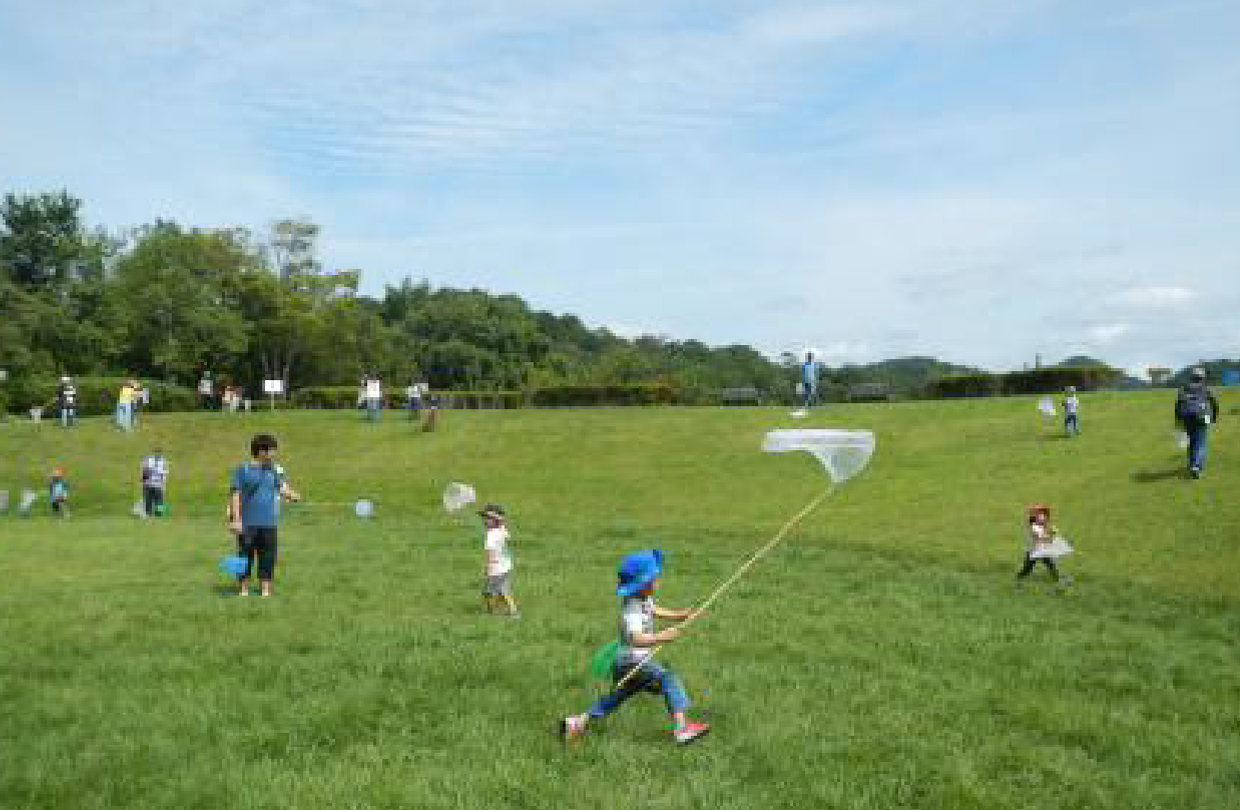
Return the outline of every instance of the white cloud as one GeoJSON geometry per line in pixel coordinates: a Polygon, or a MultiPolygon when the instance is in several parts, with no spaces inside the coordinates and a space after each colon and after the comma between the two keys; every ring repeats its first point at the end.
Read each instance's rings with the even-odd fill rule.
{"type": "Polygon", "coordinates": [[[1116,295],[1115,300],[1123,306],[1137,309],[1152,310],[1181,309],[1192,303],[1197,296],[1193,290],[1180,286],[1152,286],[1128,289],[1116,295]]]}
{"type": "Polygon", "coordinates": [[[1120,323],[1100,325],[1091,328],[1088,333],[1091,340],[1103,344],[1111,343],[1126,335],[1130,332],[1131,328],[1128,324],[1120,323]]]}

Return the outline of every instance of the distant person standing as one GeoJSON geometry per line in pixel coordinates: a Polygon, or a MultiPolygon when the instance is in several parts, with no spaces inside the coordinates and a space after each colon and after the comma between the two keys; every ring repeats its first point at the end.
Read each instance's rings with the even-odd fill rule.
{"type": "Polygon", "coordinates": [[[165,494],[168,472],[167,461],[160,448],[155,448],[153,452],[143,458],[140,469],[144,513],[148,517],[164,515],[166,509],[165,500],[165,494]]]}
{"type": "Polygon", "coordinates": [[[209,410],[213,408],[213,383],[209,371],[204,371],[202,376],[199,381],[197,389],[200,409],[209,410]]]}
{"type": "Polygon", "coordinates": [[[130,432],[133,428],[133,405],[136,392],[135,383],[131,380],[127,380],[123,383],[118,396],[116,410],[116,423],[119,428],[130,432]]]}
{"type": "Polygon", "coordinates": [[[1062,403],[1064,414],[1064,422],[1065,434],[1070,437],[1080,435],[1079,410],[1079,402],[1074,386],[1068,386],[1065,390],[1065,395],[1062,403]]]}
{"type": "Polygon", "coordinates": [[[138,418],[140,413],[145,407],[149,405],[149,390],[142,382],[133,379],[131,382],[134,388],[134,394],[131,412],[131,421],[134,427],[137,427],[138,418]]]}
{"type": "Polygon", "coordinates": [[[423,384],[414,377],[410,386],[406,389],[407,399],[407,406],[410,420],[414,420],[418,419],[423,405],[423,384]]]}
{"type": "Polygon", "coordinates": [[[364,384],[365,407],[368,421],[378,421],[381,415],[382,403],[382,385],[381,380],[377,374],[371,374],[366,377],[364,384]]]}
{"type": "Polygon", "coordinates": [[[801,366],[801,377],[803,400],[803,407],[808,408],[816,404],[818,395],[818,386],[819,364],[815,359],[812,351],[806,352],[805,359],[801,366]]]}
{"type": "Polygon", "coordinates": [[[1189,372],[1189,381],[1179,390],[1175,404],[1175,418],[1188,436],[1187,463],[1189,476],[1195,479],[1201,477],[1203,469],[1210,426],[1218,420],[1219,406],[1215,396],[1206,385],[1206,373],[1204,368],[1196,367],[1189,372]]]}
{"type": "Polygon", "coordinates": [[[63,376],[57,389],[56,404],[62,426],[67,427],[74,425],[76,413],[76,398],[77,392],[70,376],[63,376]]]}

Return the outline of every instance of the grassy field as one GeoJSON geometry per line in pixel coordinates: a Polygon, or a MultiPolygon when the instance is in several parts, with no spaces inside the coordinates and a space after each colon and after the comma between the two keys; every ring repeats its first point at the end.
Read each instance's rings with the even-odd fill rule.
{"type": "Polygon", "coordinates": [[[1036,413],[1033,399],[825,407],[799,423],[778,409],[630,409],[446,412],[439,431],[424,435],[396,417],[368,426],[353,412],[149,416],[132,436],[90,419],[71,430],[10,420],[0,426],[0,488],[44,487],[48,469],[61,463],[72,481],[73,519],[53,520],[42,500],[31,518],[0,517],[0,808],[769,808],[1232,808],[1240,806],[1240,399],[1227,390],[1204,480],[1184,480],[1166,393],[1092,394],[1082,398],[1083,437],[1066,441],[1036,413]],[[759,453],[762,432],[775,426],[870,427],[879,440],[871,467],[837,492],[661,658],[679,671],[712,735],[688,749],[671,745],[660,700],[641,696],[568,748],[553,733],[559,716],[584,709],[600,689],[587,673],[590,654],[615,635],[614,568],[624,551],[660,546],[669,556],[661,602],[684,607],[704,596],[826,484],[812,457],[759,453]],[[276,432],[291,480],[312,503],[375,499],[376,519],[361,522],[340,505],[286,507],[274,599],[237,599],[215,566],[232,547],[221,518],[228,474],[258,430],[276,432]],[[510,510],[519,622],[480,612],[481,530],[476,518],[446,515],[438,498],[450,480],[466,481],[510,510]],[[1077,584],[1067,593],[1011,587],[1021,552],[1023,507],[1044,499],[1079,551],[1064,562],[1077,584]],[[161,445],[171,463],[170,517],[146,522],[129,517],[141,454],[161,445]]]}

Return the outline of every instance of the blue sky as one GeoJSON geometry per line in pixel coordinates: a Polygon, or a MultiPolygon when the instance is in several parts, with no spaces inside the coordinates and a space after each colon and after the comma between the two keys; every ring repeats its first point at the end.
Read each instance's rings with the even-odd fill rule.
{"type": "Polygon", "coordinates": [[[87,221],[117,230],[163,217],[202,227],[244,225],[261,232],[279,217],[309,217],[323,227],[319,253],[327,267],[363,269],[363,291],[375,295],[404,277],[521,295],[537,308],[572,313],[626,335],[649,333],[716,344],[746,343],[769,353],[815,346],[832,365],[920,353],[1000,370],[1085,352],[1133,369],[1240,353],[1240,48],[1240,5],[1228,0],[1160,1],[961,0],[629,2],[614,0],[361,0],[321,2],[225,0],[196,4],[11,0],[0,6],[0,190],[67,189],[85,200],[87,221]]]}

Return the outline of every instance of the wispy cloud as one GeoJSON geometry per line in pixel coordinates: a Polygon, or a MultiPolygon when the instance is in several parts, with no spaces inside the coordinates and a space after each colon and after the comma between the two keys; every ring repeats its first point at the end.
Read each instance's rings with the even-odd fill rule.
{"type": "Polygon", "coordinates": [[[576,312],[594,323],[648,324],[648,331],[721,343],[747,342],[773,353],[815,343],[842,362],[917,352],[995,368],[1021,364],[1036,353],[1105,351],[1121,364],[1165,356],[1170,363],[1235,346],[1240,235],[1240,58],[1227,34],[1240,24],[1240,9],[1225,0],[1193,0],[1189,11],[1154,0],[1082,4],[1058,0],[782,0],[701,4],[583,0],[345,1],[336,3],[236,0],[152,8],[146,0],[68,1],[0,7],[0,109],[17,110],[0,129],[0,185],[7,191],[64,186],[86,198],[88,216],[116,228],[169,215],[199,224],[246,224],[260,228],[281,215],[308,215],[324,225],[322,246],[328,265],[365,268],[364,286],[373,293],[405,274],[524,295],[539,307],[576,312]]]}
{"type": "Polygon", "coordinates": [[[1182,309],[1192,303],[1197,297],[1193,290],[1180,286],[1154,286],[1134,288],[1123,291],[1116,296],[1117,302],[1124,306],[1136,309],[1155,310],[1182,309]]]}

